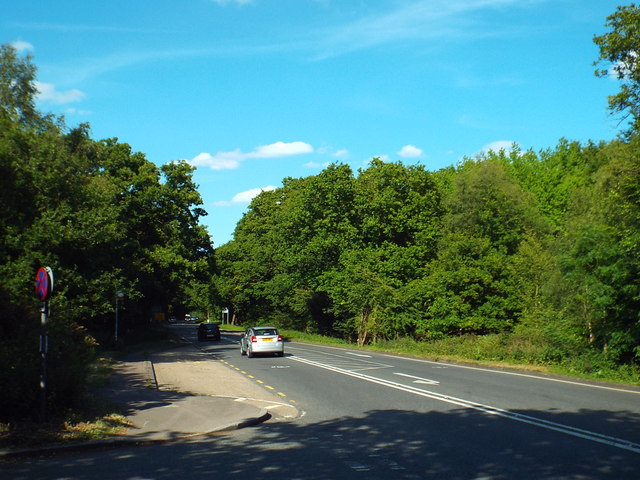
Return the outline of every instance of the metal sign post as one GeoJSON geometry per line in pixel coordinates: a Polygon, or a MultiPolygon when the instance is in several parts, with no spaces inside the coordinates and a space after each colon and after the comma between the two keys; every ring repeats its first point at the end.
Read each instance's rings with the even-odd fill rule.
{"type": "Polygon", "coordinates": [[[41,368],[40,385],[41,393],[40,418],[43,423],[46,416],[47,379],[47,369],[48,337],[47,325],[48,307],[48,302],[41,302],[40,308],[41,316],[40,352],[41,358],[41,368]]]}
{"type": "Polygon", "coordinates": [[[40,381],[41,397],[40,420],[44,422],[46,415],[47,381],[47,363],[46,359],[48,351],[48,345],[49,341],[48,337],[47,324],[49,309],[49,304],[48,300],[53,292],[54,281],[53,272],[50,267],[42,267],[37,271],[35,282],[35,290],[36,296],[40,301],[41,323],[40,346],[40,351],[42,367],[40,381]]]}

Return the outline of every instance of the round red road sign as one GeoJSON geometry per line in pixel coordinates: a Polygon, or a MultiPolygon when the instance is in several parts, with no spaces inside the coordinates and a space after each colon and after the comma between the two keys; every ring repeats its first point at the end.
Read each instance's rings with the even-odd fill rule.
{"type": "Polygon", "coordinates": [[[53,290],[53,277],[51,269],[48,267],[41,267],[37,272],[35,282],[35,289],[36,297],[42,302],[46,301],[50,296],[53,290]]]}

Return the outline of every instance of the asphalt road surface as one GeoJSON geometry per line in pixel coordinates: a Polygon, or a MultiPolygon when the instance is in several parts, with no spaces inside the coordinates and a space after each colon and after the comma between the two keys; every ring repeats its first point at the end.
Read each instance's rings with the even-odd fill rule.
{"type": "MultiPolygon", "coordinates": [[[[174,443],[67,455],[0,466],[0,478],[23,479],[192,479],[219,478],[344,479],[640,479],[640,389],[520,372],[489,369],[346,349],[286,342],[284,358],[267,356],[250,359],[240,354],[237,334],[225,333],[221,342],[201,342],[202,349],[211,354],[211,361],[221,361],[300,409],[303,415],[292,421],[272,420],[260,425],[212,437],[174,443]]],[[[193,325],[173,327],[189,340],[197,342],[193,325]]]]}

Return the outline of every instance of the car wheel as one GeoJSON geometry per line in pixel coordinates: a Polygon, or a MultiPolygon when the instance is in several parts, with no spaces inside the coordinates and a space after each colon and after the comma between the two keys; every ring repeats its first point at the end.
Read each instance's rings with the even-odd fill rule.
{"type": "Polygon", "coordinates": [[[243,350],[242,342],[240,345],[240,351],[242,356],[244,356],[246,353],[244,349],[243,350]]]}
{"type": "Polygon", "coordinates": [[[248,358],[253,358],[254,356],[254,355],[250,348],[248,348],[247,352],[248,358]]]}

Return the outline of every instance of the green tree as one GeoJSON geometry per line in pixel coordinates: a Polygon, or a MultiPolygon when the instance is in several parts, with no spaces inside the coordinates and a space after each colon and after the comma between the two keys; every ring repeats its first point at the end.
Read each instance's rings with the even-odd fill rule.
{"type": "Polygon", "coordinates": [[[626,131],[627,135],[637,131],[640,124],[640,63],[638,57],[640,50],[640,8],[634,4],[626,6],[618,6],[616,12],[607,17],[605,26],[610,30],[602,35],[594,36],[594,41],[601,51],[598,58],[594,65],[604,65],[595,71],[596,76],[601,77],[615,76],[621,83],[620,91],[608,99],[609,109],[612,113],[620,115],[620,122],[629,122],[630,128],[626,131]]]}
{"type": "Polygon", "coordinates": [[[537,154],[532,151],[523,152],[517,147],[513,148],[508,154],[491,152],[487,155],[488,159],[499,162],[508,174],[514,179],[524,191],[532,193],[537,207],[552,231],[559,232],[564,228],[566,214],[570,207],[573,194],[577,189],[591,182],[593,175],[606,159],[600,154],[602,146],[590,142],[584,145],[561,138],[555,148],[544,149],[537,154]]]}
{"type": "Polygon", "coordinates": [[[361,241],[365,244],[380,245],[384,243],[390,243],[401,246],[406,246],[419,244],[432,249],[437,239],[442,210],[440,193],[432,174],[422,166],[405,166],[400,163],[387,163],[375,157],[367,169],[360,171],[357,181],[357,216],[359,221],[361,241]]]}
{"type": "Polygon", "coordinates": [[[638,321],[640,308],[640,261],[639,250],[640,186],[638,182],[640,167],[638,160],[638,141],[634,139],[630,142],[613,141],[602,153],[610,160],[597,173],[593,184],[577,192],[565,246],[565,253],[562,257],[566,280],[573,286],[573,292],[567,296],[566,306],[582,329],[583,336],[592,347],[603,350],[609,358],[617,362],[630,360],[640,353],[640,325],[638,321]]]}
{"type": "Polygon", "coordinates": [[[31,62],[32,58],[29,54],[23,58],[19,58],[14,47],[9,44],[1,44],[0,49],[0,114],[19,123],[33,125],[41,118],[35,107],[35,97],[37,90],[35,85],[36,67],[31,62]]]}
{"type": "Polygon", "coordinates": [[[328,293],[332,302],[332,311],[338,319],[335,327],[344,337],[356,340],[357,344],[361,346],[380,337],[388,337],[387,313],[394,295],[394,288],[390,283],[391,279],[380,272],[381,264],[377,252],[370,250],[351,250],[344,253],[339,267],[323,274],[324,288],[328,293]]]}
{"type": "Polygon", "coordinates": [[[517,181],[510,177],[502,165],[493,159],[470,161],[463,166],[455,181],[456,186],[448,198],[447,203],[449,211],[447,219],[449,231],[463,231],[473,235],[488,238],[494,247],[503,249],[508,254],[514,254],[527,231],[541,232],[545,230],[546,226],[531,194],[524,191],[517,181]]]}
{"type": "Polygon", "coordinates": [[[416,318],[416,332],[419,336],[427,338],[439,338],[445,335],[458,335],[468,333],[482,334],[509,331],[517,322],[522,306],[518,296],[510,259],[505,253],[494,247],[488,239],[462,232],[446,234],[442,239],[438,259],[429,264],[425,276],[409,285],[410,306],[416,318]]]}

